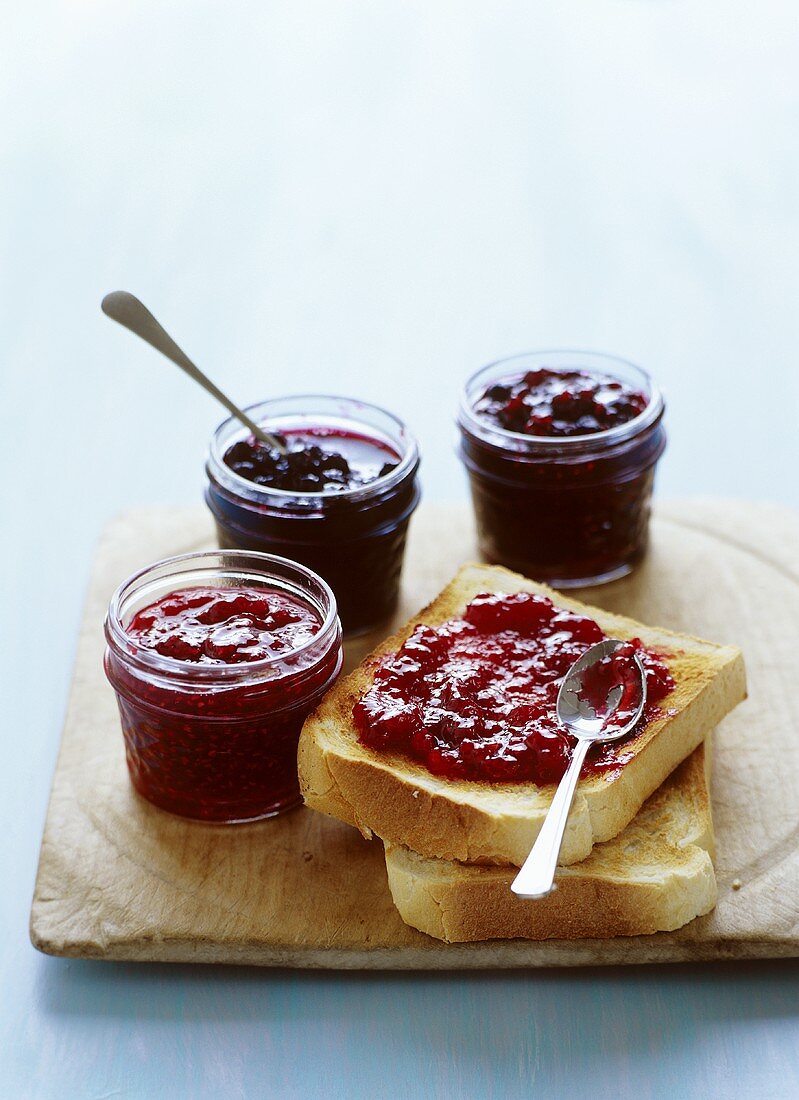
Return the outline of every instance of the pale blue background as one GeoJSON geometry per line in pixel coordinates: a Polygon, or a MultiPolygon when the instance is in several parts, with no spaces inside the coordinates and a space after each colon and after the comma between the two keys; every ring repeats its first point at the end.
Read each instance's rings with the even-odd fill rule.
{"type": "Polygon", "coordinates": [[[661,469],[660,492],[734,494],[797,503],[799,220],[799,20],[793,0],[562,0],[503,3],[438,0],[228,0],[81,0],[5,3],[0,36],[0,363],[2,367],[2,773],[0,1097],[432,1096],[766,1097],[799,1095],[799,968],[795,963],[593,972],[416,976],[276,973],[80,964],[38,957],[26,941],[27,910],[92,545],[106,519],[130,505],[198,499],[205,442],[220,414],[208,398],[98,313],[101,294],[121,286],[139,293],[200,361],[243,402],[282,392],[332,388],[385,402],[409,419],[422,440],[427,499],[463,496],[449,425],[460,380],[487,359],[527,348],[568,345],[617,351],[650,367],[668,391],[671,445],[661,469]]]}

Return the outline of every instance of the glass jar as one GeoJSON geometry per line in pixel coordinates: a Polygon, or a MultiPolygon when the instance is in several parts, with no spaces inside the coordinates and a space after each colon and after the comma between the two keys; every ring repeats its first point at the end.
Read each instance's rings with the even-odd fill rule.
{"type": "Polygon", "coordinates": [[[325,579],[335,593],[343,628],[348,635],[364,632],[386,620],[396,608],[409,519],[421,499],[418,479],[419,451],[415,440],[401,420],[379,407],[346,398],[316,395],[273,399],[247,408],[248,415],[271,432],[326,431],[370,439],[397,455],[398,462],[393,469],[368,484],[340,491],[297,493],[260,486],[236,474],[223,460],[231,445],[248,437],[247,429],[233,418],[222,423],[212,438],[206,469],[208,480],[205,498],[215,520],[220,546],[276,553],[306,565],[325,579]]]}
{"type": "Polygon", "coordinates": [[[142,570],[123,583],[112,597],[105,623],[105,671],[117,695],[130,778],[136,790],[153,804],[181,816],[215,822],[243,822],[269,817],[298,805],[301,800],[297,772],[297,744],[302,723],[337,677],[342,663],[341,630],[334,597],[326,583],[302,565],[259,553],[215,551],[174,556],[142,570]],[[261,595],[277,590],[310,608],[320,621],[319,629],[308,641],[285,653],[249,662],[207,665],[167,657],[136,642],[125,629],[138,612],[171,593],[198,587],[256,589],[261,595]]]}
{"type": "Polygon", "coordinates": [[[554,351],[524,354],[495,362],[475,373],[466,384],[459,411],[460,455],[469,476],[481,554],[487,560],[561,588],[599,584],[628,574],[646,553],[655,466],[665,447],[666,437],[662,422],[665,402],[649,374],[627,361],[592,352],[554,351]],[[534,436],[506,430],[481,417],[473,407],[490,385],[540,369],[608,374],[647,397],[646,408],[632,420],[599,433],[562,437],[534,436]]]}

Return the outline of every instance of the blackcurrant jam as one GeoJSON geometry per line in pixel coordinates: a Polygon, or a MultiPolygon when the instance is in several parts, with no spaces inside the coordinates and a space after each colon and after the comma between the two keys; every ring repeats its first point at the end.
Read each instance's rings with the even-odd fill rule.
{"type": "Polygon", "coordinates": [[[224,462],[236,474],[257,485],[295,493],[338,493],[365,486],[392,472],[400,462],[399,455],[385,442],[356,433],[332,428],[310,428],[303,430],[291,430],[274,437],[284,447],[283,451],[252,437],[236,442],[225,452],[224,462]]]}
{"type": "Polygon", "coordinates": [[[181,816],[212,822],[245,822],[275,815],[300,803],[296,755],[301,724],[337,676],[342,662],[341,629],[332,592],[324,582],[302,566],[264,554],[222,551],[185,555],[160,562],[128,579],[113,596],[106,620],[106,673],[117,694],[130,778],[136,790],[151,803],[181,816]]]}
{"type": "Polygon", "coordinates": [[[630,573],[646,553],[655,467],[667,442],[662,422],[665,403],[652,379],[639,368],[625,361],[589,352],[544,352],[519,356],[494,363],[476,373],[466,385],[459,413],[460,455],[469,476],[482,557],[561,588],[602,583],[630,573]]]}
{"type": "MultiPolygon", "coordinates": [[[[467,606],[463,616],[435,627],[419,625],[399,650],[382,659],[375,671],[373,685],[357,700],[352,714],[362,742],[377,751],[399,752],[421,762],[431,773],[448,778],[496,782],[532,782],[540,786],[557,782],[565,773],[576,742],[556,718],[556,697],[572,664],[605,635],[594,619],[555,606],[548,598],[530,592],[477,595],[467,606]]],[[[644,648],[636,638],[592,670],[594,693],[604,701],[609,688],[620,684],[627,694],[621,700],[619,717],[635,717],[631,691],[638,683],[632,660],[636,654],[646,675],[647,699],[643,715],[631,733],[615,742],[593,747],[585,763],[586,771],[600,772],[619,768],[628,757],[629,742],[661,713],[661,705],[675,686],[664,656],[644,648]]]]}
{"type": "Polygon", "coordinates": [[[284,443],[284,454],[253,439],[235,419],[224,422],[213,436],[206,468],[208,479],[205,499],[214,517],[220,546],[275,553],[299,562],[323,577],[334,591],[344,631],[349,635],[364,632],[386,620],[396,607],[409,520],[421,497],[418,479],[419,452],[417,444],[402,422],[382,409],[350,399],[323,396],[276,399],[248,409],[249,416],[284,443]]]}

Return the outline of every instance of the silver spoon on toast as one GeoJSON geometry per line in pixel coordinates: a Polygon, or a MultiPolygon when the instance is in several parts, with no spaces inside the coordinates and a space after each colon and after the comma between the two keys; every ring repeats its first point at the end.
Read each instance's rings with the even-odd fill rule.
{"type": "Polygon", "coordinates": [[[630,643],[608,638],[592,646],[572,665],[559,690],[556,707],[557,718],[577,740],[569,766],[559,784],[542,827],[531,851],[510,887],[520,898],[531,899],[544,897],[553,890],[556,869],[568,818],[579,778],[588,749],[595,743],[617,740],[629,733],[640,719],[646,702],[646,679],[643,666],[637,652],[619,654],[620,647],[628,648],[630,643]]]}

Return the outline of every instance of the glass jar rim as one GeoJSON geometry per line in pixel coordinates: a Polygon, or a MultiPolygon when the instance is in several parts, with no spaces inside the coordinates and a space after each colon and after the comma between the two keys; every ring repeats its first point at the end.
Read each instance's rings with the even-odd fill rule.
{"type": "Polygon", "coordinates": [[[328,584],[312,570],[290,559],[260,551],[228,550],[222,549],[190,552],[161,559],[135,572],[119,585],[111,597],[104,625],[108,646],[127,663],[134,665],[141,671],[175,681],[211,686],[233,686],[245,681],[256,683],[274,679],[276,669],[286,662],[307,655],[315,646],[326,652],[342,635],[334,593],[328,584]],[[170,592],[180,589],[181,567],[201,566],[207,562],[210,572],[213,560],[227,558],[242,564],[220,565],[212,572],[217,576],[258,576],[278,590],[289,591],[318,610],[323,617],[318,631],[300,645],[286,652],[235,664],[202,665],[167,656],[137,644],[126,631],[123,622],[123,605],[150,576],[155,582],[157,573],[163,569],[163,581],[173,577],[176,583],[170,592]],[[316,587],[321,597],[319,601],[291,580],[291,575],[316,587]],[[281,579],[275,576],[275,569],[285,571],[289,576],[281,579]]]}
{"type": "MultiPolygon", "coordinates": [[[[637,364],[618,356],[593,350],[561,348],[529,351],[492,361],[479,369],[468,378],[461,393],[457,423],[485,442],[504,449],[509,445],[518,450],[581,450],[597,445],[603,448],[632,438],[656,422],[662,414],[665,406],[661,390],[651,375],[637,364]],[[645,386],[648,399],[646,407],[638,415],[622,424],[598,432],[567,436],[534,436],[493,425],[474,411],[475,390],[478,383],[486,384],[493,377],[511,374],[513,365],[555,357],[574,357],[582,361],[590,373],[591,364],[583,361],[592,360],[596,370],[604,363],[608,374],[613,374],[613,364],[633,371],[645,386]]],[[[545,365],[553,370],[579,369],[580,362],[567,367],[550,362],[545,365]]]]}
{"type": "MultiPolygon", "coordinates": [[[[238,496],[254,502],[279,502],[284,505],[297,504],[308,510],[331,501],[359,502],[392,489],[417,467],[419,462],[419,447],[416,439],[401,419],[381,406],[341,395],[319,394],[297,394],[286,397],[269,399],[245,407],[244,411],[257,423],[269,424],[268,417],[259,419],[259,414],[271,409],[274,415],[292,415],[279,412],[273,408],[287,402],[307,402],[310,411],[293,414],[313,418],[315,404],[334,402],[353,407],[348,411],[339,413],[339,418],[364,428],[366,435],[383,434],[366,420],[358,416],[358,410],[376,413],[385,418],[395,427],[401,440],[386,440],[391,443],[404,443],[404,451],[397,465],[385,474],[364,485],[342,490],[302,493],[259,485],[241,476],[224,462],[224,453],[234,440],[226,440],[223,451],[222,438],[228,428],[239,423],[234,417],[227,418],[217,427],[210,441],[207,465],[208,471],[224,488],[238,496]]],[[[246,438],[246,428],[241,426],[242,438],[246,438]]],[[[330,415],[328,410],[317,415],[330,415]]]]}

